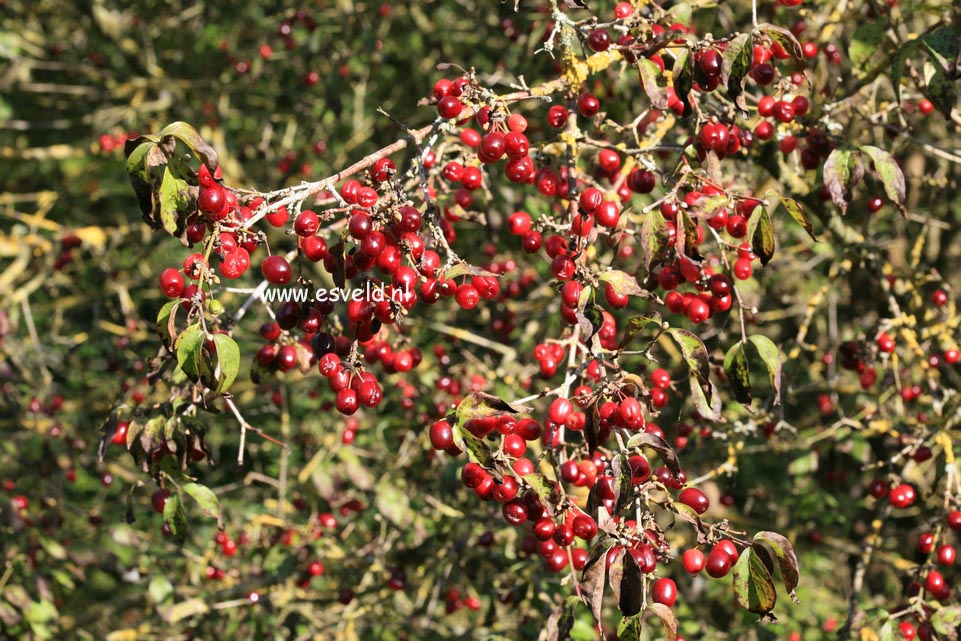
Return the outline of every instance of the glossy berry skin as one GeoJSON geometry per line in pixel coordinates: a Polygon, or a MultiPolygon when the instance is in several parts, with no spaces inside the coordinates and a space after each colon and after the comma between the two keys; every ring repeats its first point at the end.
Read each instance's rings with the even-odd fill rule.
{"type": "Polygon", "coordinates": [[[706,495],[700,490],[696,488],[691,487],[683,489],[679,496],[679,501],[685,505],[689,506],[699,515],[703,514],[708,510],[710,503],[706,495]]]}
{"type": "Polygon", "coordinates": [[[730,556],[732,565],[739,559],[739,553],[733,542],[728,539],[723,539],[715,545],[715,548],[723,550],[730,556]]]}
{"type": "Polygon", "coordinates": [[[916,499],[916,492],[913,486],[909,484],[902,484],[892,489],[888,497],[889,502],[893,508],[903,509],[912,505],[916,499]]]}
{"type": "Polygon", "coordinates": [[[706,561],[705,566],[707,574],[713,578],[721,578],[727,575],[732,566],[731,557],[727,551],[717,546],[715,546],[709,554],[706,561]]]}
{"type": "Polygon", "coordinates": [[[548,415],[551,421],[556,424],[564,424],[567,419],[571,414],[573,410],[573,405],[569,399],[565,398],[557,398],[552,403],[549,409],[548,415]]]}
{"type": "Polygon", "coordinates": [[[677,599],[677,587],[674,581],[669,578],[660,578],[655,581],[651,590],[651,597],[654,602],[665,605],[669,607],[673,606],[677,599]]]}
{"type": "Polygon", "coordinates": [[[264,278],[274,285],[281,285],[289,283],[292,277],[292,270],[287,260],[282,256],[274,255],[265,259],[262,264],[261,268],[264,278]]]}
{"type": "Polygon", "coordinates": [[[705,568],[706,558],[701,549],[693,548],[691,549],[685,550],[682,556],[682,563],[686,571],[691,574],[697,574],[705,568]]]}
{"type": "Polygon", "coordinates": [[[463,110],[464,106],[458,98],[449,95],[440,99],[437,104],[438,115],[443,118],[448,120],[456,118],[463,110]]]}
{"type": "Polygon", "coordinates": [[[902,637],[905,641],[913,641],[916,635],[916,631],[914,625],[909,621],[905,620],[898,623],[899,630],[902,637]]]}
{"type": "Polygon", "coordinates": [[[552,128],[559,129],[565,126],[568,118],[568,111],[563,105],[554,105],[548,109],[547,116],[547,122],[552,128]]]}
{"type": "Polygon", "coordinates": [[[937,562],[939,565],[946,566],[953,565],[956,560],[956,549],[951,545],[945,544],[938,546],[936,554],[937,562]]]}
{"type": "Polygon", "coordinates": [[[167,297],[172,298],[176,298],[180,296],[185,286],[183,276],[178,270],[171,268],[167,268],[161,274],[159,280],[162,290],[167,297]]]}
{"type": "Polygon", "coordinates": [[[432,447],[437,450],[445,450],[454,445],[453,433],[451,425],[445,420],[441,420],[433,423],[429,431],[429,437],[432,447]]]}
{"type": "Polygon", "coordinates": [[[928,554],[934,549],[934,534],[930,532],[924,532],[919,537],[917,547],[920,552],[924,554],[928,554]]]}
{"type": "Polygon", "coordinates": [[[600,102],[593,94],[587,93],[583,93],[578,96],[577,101],[578,111],[584,116],[589,118],[592,117],[598,113],[600,109],[600,102]]]}
{"type": "Polygon", "coordinates": [[[169,490],[165,488],[162,488],[155,491],[152,496],[152,505],[155,511],[162,514],[164,510],[167,501],[171,494],[169,490]]]}
{"type": "Polygon", "coordinates": [[[925,590],[935,595],[945,588],[945,580],[942,574],[936,570],[931,570],[925,578],[924,584],[925,590]]]}
{"type": "Polygon", "coordinates": [[[597,535],[597,525],[593,518],[587,515],[581,514],[574,519],[572,525],[572,529],[575,536],[584,540],[591,540],[597,535]]]}

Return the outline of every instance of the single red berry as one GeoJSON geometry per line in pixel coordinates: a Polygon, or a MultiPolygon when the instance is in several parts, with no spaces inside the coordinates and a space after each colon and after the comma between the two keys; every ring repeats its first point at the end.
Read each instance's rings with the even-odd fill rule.
{"type": "Polygon", "coordinates": [[[954,565],[956,558],[956,550],[952,545],[944,544],[939,546],[938,547],[936,552],[937,562],[941,566],[954,565]]]}
{"type": "Polygon", "coordinates": [[[682,556],[682,563],[686,571],[691,574],[698,574],[705,566],[705,556],[701,550],[696,548],[690,548],[692,549],[685,550],[682,556]]]}
{"type": "Polygon", "coordinates": [[[927,591],[933,594],[939,593],[945,587],[945,580],[942,574],[936,570],[931,570],[925,578],[924,585],[927,591]]]}
{"type": "Polygon", "coordinates": [[[579,112],[584,116],[589,118],[592,117],[598,113],[600,109],[600,101],[592,94],[586,92],[579,95],[577,99],[577,104],[579,112]]]}
{"type": "Polygon", "coordinates": [[[898,627],[902,637],[906,641],[911,641],[915,638],[916,632],[914,625],[908,620],[904,620],[899,623],[898,627]]]}
{"type": "Polygon", "coordinates": [[[464,106],[458,98],[449,95],[440,99],[437,104],[438,115],[447,120],[453,119],[460,115],[464,106]]]}
{"type": "Polygon", "coordinates": [[[916,498],[916,492],[913,486],[909,484],[902,484],[891,490],[888,498],[890,503],[893,507],[901,509],[906,508],[913,504],[916,498]]]}
{"type": "Polygon", "coordinates": [[[152,504],[155,511],[159,513],[163,513],[167,501],[171,495],[171,493],[167,488],[162,488],[155,491],[152,496],[152,504]]]}
{"type": "Polygon", "coordinates": [[[604,29],[594,29],[588,36],[588,45],[590,49],[596,52],[606,51],[611,46],[611,37],[608,31],[604,29]]]}
{"type": "Polygon", "coordinates": [[[679,496],[679,501],[684,504],[692,508],[698,514],[704,514],[710,506],[710,501],[704,493],[699,489],[690,487],[683,489],[679,496]]]}
{"type": "Polygon", "coordinates": [[[553,105],[548,110],[547,115],[547,119],[549,126],[559,129],[565,126],[568,118],[568,111],[563,105],[553,105]]]}
{"type": "Polygon", "coordinates": [[[177,298],[182,294],[184,287],[184,280],[182,274],[177,270],[173,268],[167,268],[161,274],[159,279],[162,290],[167,297],[172,298],[177,298]]]}
{"type": "Polygon", "coordinates": [[[660,578],[655,581],[652,587],[651,593],[651,597],[654,602],[665,605],[669,607],[673,606],[677,598],[677,587],[674,581],[669,578],[660,578]]]}
{"type": "Polygon", "coordinates": [[[264,278],[273,284],[277,285],[281,285],[289,283],[292,277],[292,270],[287,260],[282,256],[276,254],[265,259],[262,264],[261,268],[264,278]]]}
{"type": "Polygon", "coordinates": [[[727,551],[722,548],[715,546],[708,555],[705,565],[706,570],[709,576],[713,578],[721,578],[727,575],[731,568],[732,564],[731,558],[727,551]]]}

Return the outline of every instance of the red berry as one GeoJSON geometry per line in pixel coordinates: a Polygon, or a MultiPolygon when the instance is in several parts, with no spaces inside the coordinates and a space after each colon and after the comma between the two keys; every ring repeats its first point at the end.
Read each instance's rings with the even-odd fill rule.
{"type": "Polygon", "coordinates": [[[708,555],[705,565],[706,570],[709,576],[713,578],[720,578],[726,576],[730,570],[732,565],[731,557],[725,549],[715,546],[708,555]]]}
{"type": "Polygon", "coordinates": [[[685,550],[682,556],[682,563],[686,571],[691,574],[698,574],[705,566],[705,556],[702,551],[696,548],[685,550]]]}
{"type": "Polygon", "coordinates": [[[282,256],[276,254],[265,259],[260,267],[266,280],[276,285],[281,285],[289,283],[292,277],[292,270],[287,260],[282,256]]]}
{"type": "Polygon", "coordinates": [[[655,581],[652,587],[651,594],[652,600],[656,603],[664,604],[669,607],[673,606],[677,598],[677,587],[674,581],[669,578],[660,578],[655,581]]]}
{"type": "Polygon", "coordinates": [[[184,281],[183,277],[179,271],[173,268],[167,268],[161,274],[159,279],[162,290],[167,297],[172,298],[176,298],[180,296],[184,288],[184,281]]]}
{"type": "Polygon", "coordinates": [[[600,102],[593,94],[587,93],[581,93],[577,99],[577,104],[579,112],[586,117],[592,117],[598,113],[600,109],[600,102]]]}
{"type": "Polygon", "coordinates": [[[936,554],[938,564],[945,566],[954,564],[956,559],[956,549],[951,545],[944,544],[939,546],[938,546],[936,554]]]}
{"type": "Polygon", "coordinates": [[[559,129],[565,126],[568,118],[568,111],[563,105],[554,105],[548,109],[547,115],[547,119],[549,126],[559,129]]]}
{"type": "Polygon", "coordinates": [[[901,509],[906,508],[913,504],[916,498],[916,492],[913,486],[909,484],[903,484],[892,489],[888,497],[890,503],[893,507],[901,509]]]}
{"type": "Polygon", "coordinates": [[[438,115],[447,120],[453,119],[460,115],[464,106],[458,98],[449,95],[440,99],[437,104],[438,115]]]}
{"type": "Polygon", "coordinates": [[[696,488],[691,487],[683,489],[679,496],[679,501],[684,504],[692,508],[698,514],[704,514],[710,506],[710,502],[706,495],[700,490],[696,488]]]}

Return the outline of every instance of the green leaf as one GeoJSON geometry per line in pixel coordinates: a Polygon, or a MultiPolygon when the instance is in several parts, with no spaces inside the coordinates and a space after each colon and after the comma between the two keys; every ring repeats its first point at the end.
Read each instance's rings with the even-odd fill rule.
{"type": "Polygon", "coordinates": [[[742,33],[733,38],[729,43],[723,54],[722,61],[722,79],[726,79],[725,83],[727,88],[728,95],[743,112],[747,112],[747,107],[743,93],[745,82],[752,65],[752,51],[751,34],[742,33]]]}
{"type": "Polygon", "coordinates": [[[182,546],[186,540],[187,530],[188,529],[185,510],[181,499],[179,493],[173,493],[168,498],[164,507],[163,516],[170,529],[172,539],[178,546],[182,546]]]}
{"type": "Polygon", "coordinates": [[[623,573],[620,583],[620,592],[618,600],[618,608],[622,615],[629,616],[639,613],[641,609],[643,597],[643,583],[642,574],[633,554],[625,553],[623,557],[623,573]]]}
{"type": "Polygon", "coordinates": [[[618,349],[622,350],[633,341],[640,332],[649,325],[655,325],[660,326],[662,321],[660,314],[656,312],[651,312],[648,314],[631,317],[628,321],[627,328],[618,349]]]}
{"type": "Polygon", "coordinates": [[[742,553],[733,569],[733,582],[736,599],[742,607],[753,613],[763,615],[772,611],[776,603],[776,593],[771,575],[761,560],[752,548],[746,548],[742,553]]]}
{"type": "Polygon", "coordinates": [[[758,25],[757,30],[763,32],[774,41],[778,42],[793,58],[797,62],[804,62],[803,50],[801,44],[790,30],[768,23],[763,23],[758,25]]]}
{"type": "Polygon", "coordinates": [[[949,638],[957,638],[958,632],[958,628],[961,627],[961,606],[942,607],[930,617],[932,626],[936,632],[949,638]]]}
{"type": "Polygon", "coordinates": [[[663,623],[665,630],[665,638],[669,641],[675,641],[677,637],[677,621],[672,609],[665,604],[657,603],[652,603],[647,606],[663,623]]]}
{"type": "MultiPolygon", "coordinates": [[[[140,438],[140,444],[145,453],[152,453],[161,445],[163,438],[163,431],[166,421],[163,416],[158,415],[148,419],[144,425],[140,438]]],[[[128,428],[128,450],[131,443],[130,431],[128,428]]]]}
{"type": "Polygon", "coordinates": [[[657,83],[658,78],[662,75],[660,70],[654,62],[647,58],[640,58],[636,64],[641,85],[650,100],[653,107],[662,111],[668,109],[668,101],[666,91],[660,88],[657,83]]]}
{"type": "Polygon", "coordinates": [[[173,586],[168,578],[161,574],[153,576],[148,586],[148,594],[151,600],[155,604],[160,604],[173,594],[173,586]]]}
{"type": "Polygon", "coordinates": [[[197,503],[201,510],[206,516],[217,519],[219,527],[222,523],[222,516],[218,499],[212,490],[205,486],[194,482],[183,484],[182,490],[193,498],[197,503]]]}
{"type": "Polygon", "coordinates": [[[800,204],[794,199],[771,190],[767,194],[775,193],[779,199],[781,204],[792,218],[801,225],[815,243],[819,241],[813,231],[813,225],[805,214],[800,204]]]}
{"type": "Polygon", "coordinates": [[[755,214],[751,219],[757,221],[754,229],[751,235],[752,249],[763,265],[767,265],[773,256],[775,249],[775,240],[773,228],[769,215],[766,208],[759,206],[755,208],[755,214]]]}
{"type": "Polygon", "coordinates": [[[892,61],[891,80],[892,86],[894,90],[896,98],[899,102],[901,101],[900,92],[900,79],[904,69],[907,60],[917,48],[920,44],[920,40],[914,39],[903,44],[899,47],[892,61]]]}
{"type": "Polygon", "coordinates": [[[924,67],[924,74],[926,86],[926,93],[935,105],[946,117],[950,117],[957,101],[958,87],[958,82],[950,79],[938,68],[927,62],[924,67]]]}
{"type": "Polygon", "coordinates": [[[799,564],[792,545],[785,537],[775,532],[764,531],[754,534],[754,546],[763,545],[774,553],[781,571],[783,581],[791,599],[796,603],[798,602],[795,591],[799,581],[799,564]]]}
{"type": "Polygon", "coordinates": [[[687,330],[676,328],[669,328],[668,332],[678,344],[691,373],[689,380],[693,402],[696,410],[704,418],[708,420],[719,420],[721,413],[721,404],[714,385],[709,379],[710,367],[706,348],[701,340],[694,334],[687,330]]]}
{"type": "Polygon", "coordinates": [[[880,60],[878,52],[881,48],[884,32],[884,27],[880,22],[868,20],[860,23],[852,35],[851,42],[848,48],[848,54],[855,72],[860,76],[866,75],[870,68],[876,65],[880,60]]]}
{"type": "Polygon", "coordinates": [[[593,337],[598,333],[603,325],[603,316],[601,310],[592,301],[588,301],[586,305],[582,308],[580,307],[575,310],[575,316],[584,336],[584,342],[588,344],[593,337]]]}
{"type": "Polygon", "coordinates": [[[677,228],[676,232],[675,241],[678,254],[686,256],[695,261],[701,262],[703,258],[698,249],[698,241],[697,226],[686,210],[682,210],[675,220],[677,228]]]}
{"type": "Polygon", "coordinates": [[[727,352],[724,359],[723,368],[730,385],[737,401],[748,406],[752,399],[749,368],[743,342],[736,342],[727,352]]]}
{"type": "Polygon", "coordinates": [[[957,31],[950,27],[943,27],[920,37],[921,44],[937,63],[946,78],[958,80],[958,62],[961,55],[961,40],[957,31]]]}
{"type": "Polygon", "coordinates": [[[470,460],[487,469],[491,469],[495,466],[491,447],[483,440],[470,433],[463,425],[457,424],[453,426],[454,445],[463,451],[466,451],[470,460]]]}
{"type": "Polygon", "coordinates": [[[780,399],[781,377],[782,368],[779,349],[770,339],[765,336],[756,334],[748,337],[749,341],[757,351],[766,367],[768,371],[771,384],[775,394],[774,403],[776,405],[780,404],[780,399]]]}
{"type": "Polygon", "coordinates": [[[163,229],[172,235],[176,235],[179,229],[183,227],[183,222],[192,211],[189,187],[185,180],[176,177],[168,165],[165,169],[159,191],[160,209],[160,217],[163,229]]]}
{"type": "Polygon", "coordinates": [[[641,641],[643,628],[642,621],[642,615],[639,614],[627,617],[622,617],[617,627],[616,638],[620,641],[641,641]]]}
{"type": "Polygon", "coordinates": [[[610,269],[596,276],[600,282],[608,282],[617,294],[623,296],[636,296],[649,297],[651,293],[639,286],[635,277],[623,271],[614,269],[610,269]]]}
{"type": "Polygon", "coordinates": [[[640,231],[640,241],[646,269],[650,271],[652,264],[661,258],[667,249],[669,233],[667,223],[659,209],[655,208],[645,214],[640,231]]]}
{"type": "Polygon", "coordinates": [[[42,598],[37,601],[32,602],[28,608],[24,612],[26,619],[33,625],[37,638],[51,638],[52,635],[46,634],[40,634],[40,630],[45,628],[38,627],[43,625],[58,618],[59,614],[57,609],[52,602],[42,598]]]}
{"type": "Polygon", "coordinates": [[[199,325],[192,325],[179,335],[175,343],[176,352],[178,364],[191,380],[195,381],[199,379],[201,374],[201,354],[205,340],[205,334],[199,325]]]}
{"type": "Polygon", "coordinates": [[[375,487],[374,504],[379,513],[396,526],[400,528],[405,528],[410,525],[413,519],[413,510],[411,509],[408,495],[392,476],[385,476],[375,487]]]}
{"type": "Polygon", "coordinates": [[[464,398],[457,406],[455,410],[455,416],[458,422],[465,422],[470,419],[497,416],[507,413],[515,414],[521,412],[527,411],[527,408],[512,405],[493,395],[482,392],[475,392],[464,398]]]}
{"type": "Polygon", "coordinates": [[[548,511],[549,515],[553,516],[561,502],[562,495],[556,483],[540,473],[530,473],[521,477],[523,481],[537,496],[540,501],[548,511]]]}
{"type": "Polygon", "coordinates": [[[689,53],[689,50],[685,47],[680,50],[675,59],[672,76],[675,93],[684,106],[683,116],[689,116],[692,110],[690,100],[690,95],[693,85],[693,60],[689,53]]]}
{"type": "Polygon", "coordinates": [[[591,557],[584,568],[579,584],[581,599],[590,609],[595,621],[600,622],[602,615],[604,590],[606,583],[606,557],[611,545],[603,540],[597,541],[592,549],[591,557]]]}
{"type": "Polygon", "coordinates": [[[557,606],[547,620],[544,628],[538,637],[538,641],[566,641],[570,639],[570,633],[575,621],[574,616],[575,609],[580,600],[575,596],[567,598],[563,603],[557,606]]]}
{"type": "Polygon", "coordinates": [[[887,619],[878,632],[878,641],[895,641],[904,638],[899,632],[895,634],[895,625],[893,620],[887,619]]]}
{"type": "Polygon", "coordinates": [[[626,445],[627,449],[642,447],[647,447],[655,451],[659,457],[673,474],[677,474],[680,470],[679,462],[676,453],[670,445],[663,439],[655,434],[644,432],[638,432],[630,437],[626,445]]]}
{"type": "Polygon", "coordinates": [[[683,357],[692,374],[702,383],[708,380],[710,369],[709,359],[707,350],[701,339],[691,331],[679,328],[669,328],[667,332],[679,346],[683,357]]]}
{"type": "Polygon", "coordinates": [[[898,163],[890,153],[875,146],[866,145],[861,147],[861,152],[868,156],[874,164],[874,169],[884,186],[885,192],[889,199],[897,205],[900,209],[904,210],[905,194],[905,181],[903,173],[898,163]]]}
{"type": "Polygon", "coordinates": [[[218,383],[215,392],[221,395],[228,390],[236,378],[239,371],[240,361],[240,352],[237,344],[229,335],[217,333],[213,335],[213,340],[216,350],[219,370],[218,383]]]}
{"type": "Polygon", "coordinates": [[[145,222],[155,229],[161,227],[155,216],[155,170],[166,163],[166,157],[158,145],[159,139],[153,136],[141,136],[134,139],[127,140],[124,147],[126,158],[126,167],[129,179],[138,201],[145,222]]]}
{"type": "Polygon", "coordinates": [[[839,147],[832,151],[825,162],[823,172],[823,181],[829,192],[833,201],[841,210],[842,214],[846,213],[847,207],[851,200],[854,187],[862,180],[864,173],[864,168],[859,151],[851,148],[839,147]]]}
{"type": "Polygon", "coordinates": [[[200,157],[209,169],[213,170],[217,168],[218,164],[218,157],[213,147],[203,140],[195,128],[186,122],[179,121],[167,125],[160,133],[160,138],[166,138],[171,136],[179,140],[189,147],[194,154],[200,157]]]}
{"type": "Polygon", "coordinates": [[[174,299],[165,304],[158,313],[157,320],[157,328],[161,335],[165,337],[165,345],[168,339],[172,341],[176,338],[175,327],[176,310],[177,310],[181,301],[174,299]]]}

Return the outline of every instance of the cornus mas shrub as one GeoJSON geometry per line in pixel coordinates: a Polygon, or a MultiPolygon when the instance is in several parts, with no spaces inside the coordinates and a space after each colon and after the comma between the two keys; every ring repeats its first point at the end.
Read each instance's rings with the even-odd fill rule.
{"type": "MultiPolygon", "coordinates": [[[[112,532],[95,513],[63,541],[64,506],[99,496],[90,482],[59,500],[7,479],[10,552],[0,608],[3,632],[31,639],[83,628],[68,602],[111,592],[117,622],[101,623],[104,635],[385,638],[683,639],[757,636],[955,639],[961,610],[952,585],[961,506],[953,436],[961,414],[957,306],[957,205],[935,192],[953,193],[961,159],[936,137],[955,136],[957,63],[961,55],[957,8],[932,2],[926,14],[908,15],[894,3],[841,8],[784,0],[776,4],[517,2],[497,26],[504,43],[523,51],[512,68],[439,62],[403,111],[380,109],[377,117],[394,141],[277,188],[251,184],[243,157],[209,125],[149,122],[154,133],[100,138],[103,152],[121,151],[155,259],[123,297],[125,327],[153,329],[122,345],[139,356],[90,449],[95,430],[71,432],[69,448],[55,444],[84,402],[36,391],[17,345],[40,341],[29,305],[2,316],[9,396],[19,403],[15,433],[62,483],[75,483],[80,460],[102,486],[125,485],[112,532]],[[369,291],[383,286],[396,295],[344,300],[315,296],[317,290],[369,291]],[[109,539],[111,568],[81,545],[109,539]]],[[[279,38],[293,52],[296,28],[314,34],[318,22],[304,9],[280,22],[279,38]]],[[[85,241],[71,232],[51,270],[62,274],[85,241]]],[[[270,44],[259,44],[258,65],[275,57],[270,44]]],[[[288,176],[297,154],[281,157],[277,169],[288,176]]],[[[233,60],[235,72],[246,75],[254,62],[233,60]]],[[[312,70],[301,81],[310,88],[323,78],[312,70]]],[[[66,370],[57,384],[77,392],[66,370]]]]}

